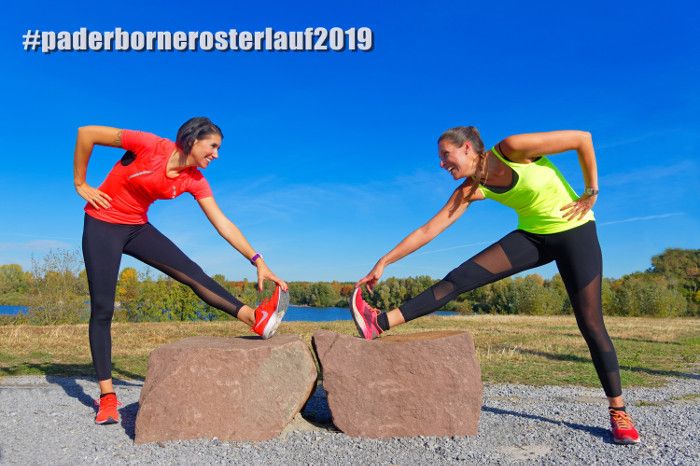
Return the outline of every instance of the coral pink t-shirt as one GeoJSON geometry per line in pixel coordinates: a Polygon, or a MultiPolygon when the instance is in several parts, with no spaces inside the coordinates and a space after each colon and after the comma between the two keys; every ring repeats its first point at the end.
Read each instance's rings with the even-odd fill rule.
{"type": "Polygon", "coordinates": [[[124,158],[116,163],[99,189],[109,195],[112,199],[110,208],[97,209],[88,202],[84,209],[87,214],[97,219],[111,223],[128,224],[142,224],[148,222],[147,211],[150,205],[158,199],[172,199],[185,192],[189,192],[197,200],[212,196],[212,191],[207,181],[197,168],[190,167],[180,172],[176,178],[166,177],[167,162],[176,147],[174,142],[150,133],[122,129],[121,139],[122,147],[135,153],[136,157],[130,162],[124,158]]]}

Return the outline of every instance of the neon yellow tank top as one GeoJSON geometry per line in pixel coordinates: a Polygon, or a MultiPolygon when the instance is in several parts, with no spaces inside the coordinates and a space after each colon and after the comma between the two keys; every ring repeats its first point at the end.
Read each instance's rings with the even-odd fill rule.
{"type": "Polygon", "coordinates": [[[593,211],[589,211],[581,220],[565,220],[561,207],[574,201],[579,198],[560,172],[545,156],[534,162],[526,164],[512,162],[503,157],[494,146],[491,151],[517,174],[517,181],[510,189],[502,193],[495,192],[483,185],[479,185],[480,190],[486,198],[492,199],[515,210],[518,215],[518,229],[537,234],[547,234],[560,232],[572,229],[594,219],[593,211]]]}

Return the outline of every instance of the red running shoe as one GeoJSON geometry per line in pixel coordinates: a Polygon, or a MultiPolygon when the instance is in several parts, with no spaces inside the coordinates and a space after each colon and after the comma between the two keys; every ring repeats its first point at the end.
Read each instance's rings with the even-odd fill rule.
{"type": "Polygon", "coordinates": [[[611,426],[614,442],[618,444],[636,444],[640,441],[638,432],[635,427],[630,416],[624,411],[609,408],[611,426]]]}
{"type": "Polygon", "coordinates": [[[378,337],[383,331],[377,324],[377,317],[380,311],[372,307],[363,300],[361,287],[355,289],[351,299],[351,307],[353,319],[360,335],[367,340],[372,340],[378,337]]]}
{"type": "Polygon", "coordinates": [[[118,401],[115,393],[108,393],[100,396],[99,401],[95,399],[95,404],[98,410],[94,423],[102,425],[119,423],[120,418],[119,413],[117,408],[122,405],[118,401]]]}
{"type": "Polygon", "coordinates": [[[288,292],[283,291],[279,285],[277,285],[271,297],[261,303],[255,310],[255,322],[252,329],[256,334],[260,335],[263,339],[267,339],[273,336],[282,320],[289,304],[289,296],[288,292]]]}

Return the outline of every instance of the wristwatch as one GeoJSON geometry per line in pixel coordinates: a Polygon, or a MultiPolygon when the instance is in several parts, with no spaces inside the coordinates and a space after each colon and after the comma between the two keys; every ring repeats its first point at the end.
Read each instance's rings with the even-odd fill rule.
{"type": "Polygon", "coordinates": [[[260,258],[262,259],[262,255],[258,253],[257,253],[250,259],[250,263],[255,266],[256,265],[256,261],[259,257],[260,258]]]}
{"type": "Polygon", "coordinates": [[[592,196],[598,195],[599,191],[598,189],[588,188],[586,188],[583,193],[583,195],[592,196]]]}

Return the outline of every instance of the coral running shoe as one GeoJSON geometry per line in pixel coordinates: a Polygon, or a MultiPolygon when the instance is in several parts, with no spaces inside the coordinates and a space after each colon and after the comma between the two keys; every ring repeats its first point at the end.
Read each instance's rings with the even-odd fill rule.
{"type": "Polygon", "coordinates": [[[108,393],[100,396],[99,401],[95,399],[95,404],[98,410],[95,420],[95,423],[101,425],[114,424],[118,423],[120,419],[118,410],[117,408],[122,405],[118,401],[115,393],[108,393]]]}
{"type": "Polygon", "coordinates": [[[361,287],[355,289],[351,299],[351,307],[353,319],[360,335],[367,340],[372,340],[378,337],[383,331],[377,324],[377,317],[380,311],[372,307],[363,300],[361,287]]]}
{"type": "Polygon", "coordinates": [[[255,310],[255,322],[252,328],[253,331],[264,339],[267,339],[273,336],[282,320],[284,315],[287,310],[289,303],[289,296],[288,292],[284,291],[277,285],[271,297],[261,303],[255,310]]]}
{"type": "Polygon", "coordinates": [[[640,441],[638,432],[635,427],[630,416],[625,411],[609,408],[611,426],[614,442],[618,444],[636,444],[640,441]]]}

